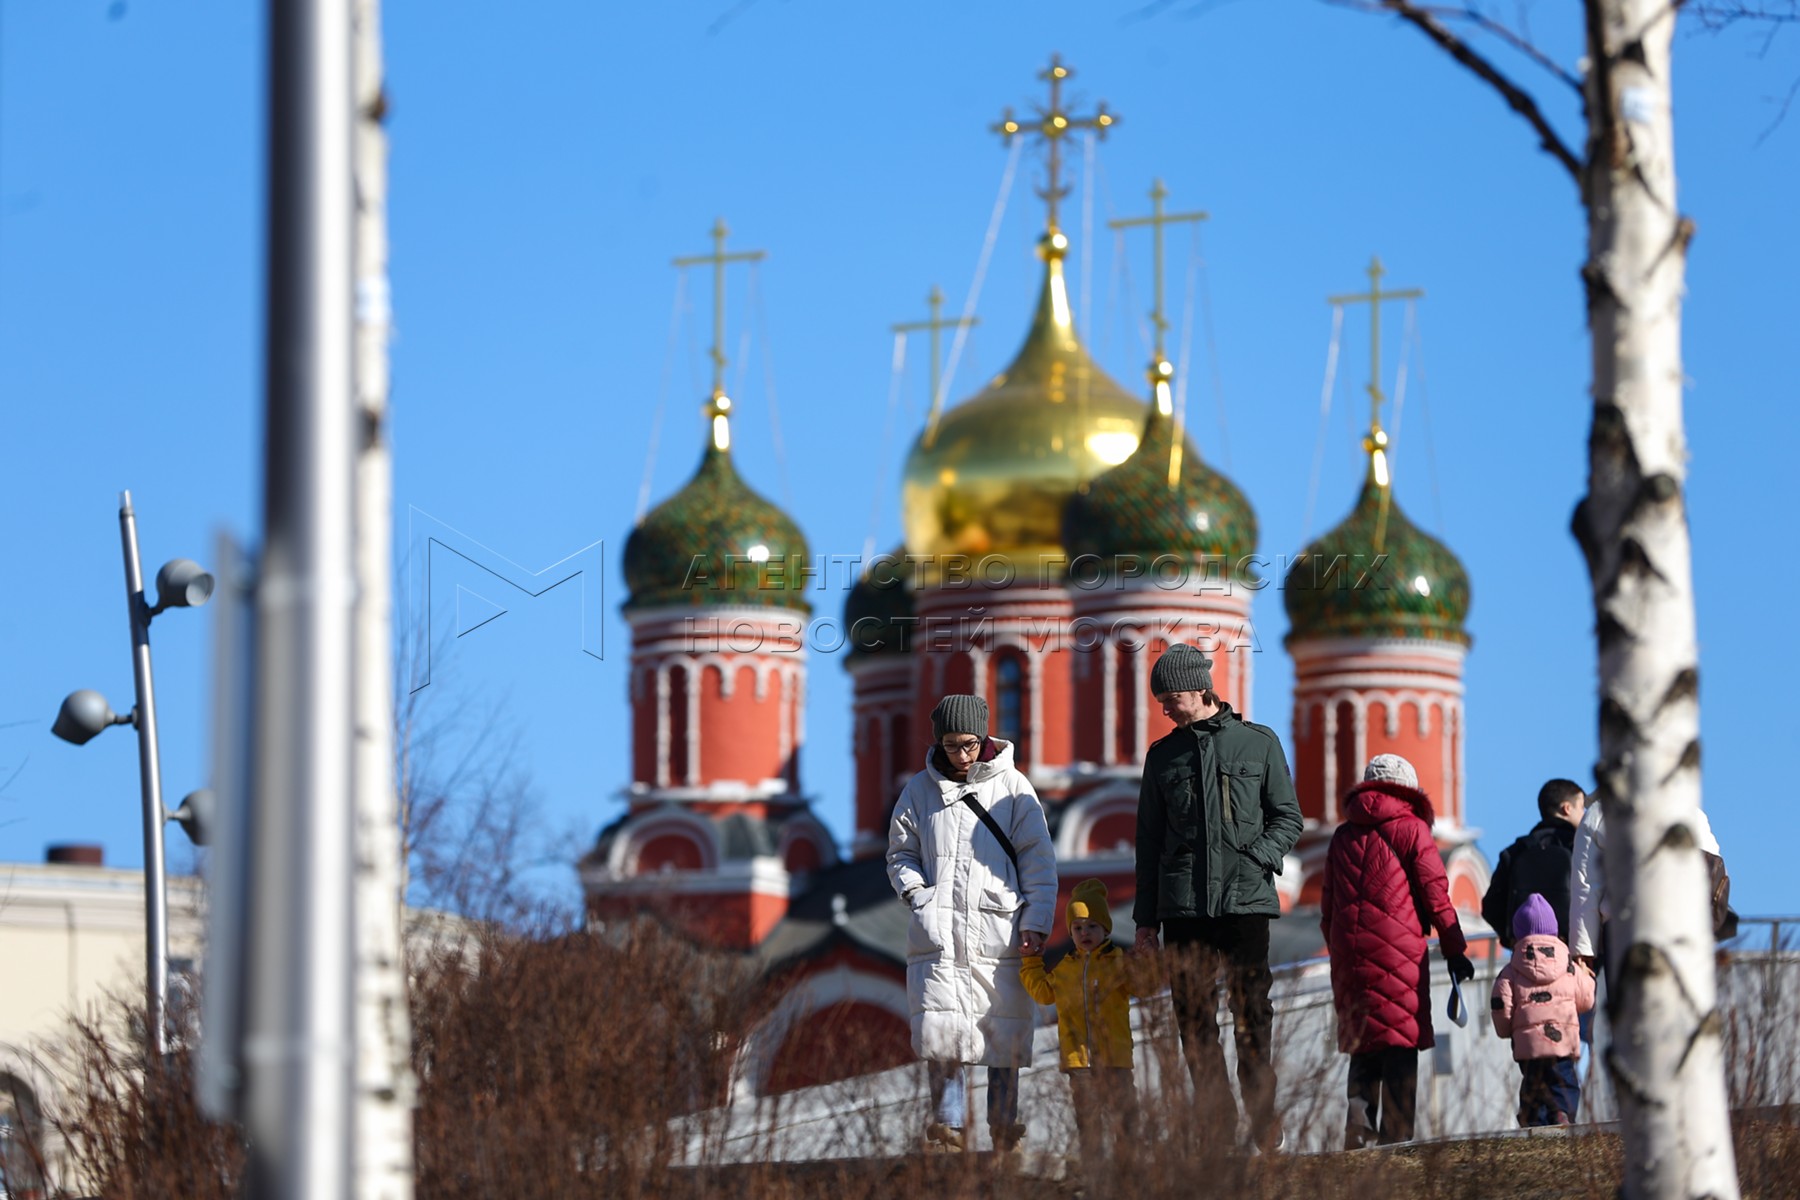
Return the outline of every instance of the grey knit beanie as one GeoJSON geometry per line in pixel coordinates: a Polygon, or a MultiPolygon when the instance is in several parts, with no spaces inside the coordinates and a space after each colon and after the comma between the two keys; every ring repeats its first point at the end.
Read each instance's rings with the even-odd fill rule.
{"type": "Polygon", "coordinates": [[[983,738],[987,735],[989,712],[987,701],[976,695],[956,694],[943,697],[932,711],[931,718],[934,740],[940,740],[948,734],[963,734],[983,738]]]}
{"type": "Polygon", "coordinates": [[[1151,692],[1154,697],[1173,692],[1195,692],[1211,690],[1213,686],[1211,670],[1212,663],[1201,650],[1189,644],[1177,643],[1172,645],[1158,658],[1151,671],[1151,692]]]}
{"type": "Polygon", "coordinates": [[[1419,786],[1414,766],[1406,759],[1396,754],[1380,754],[1371,759],[1367,765],[1364,776],[1364,781],[1393,782],[1415,790],[1419,786]]]}

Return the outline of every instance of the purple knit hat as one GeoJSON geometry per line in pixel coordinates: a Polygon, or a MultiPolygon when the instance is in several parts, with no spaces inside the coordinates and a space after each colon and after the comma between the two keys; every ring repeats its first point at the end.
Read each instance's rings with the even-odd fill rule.
{"type": "Polygon", "coordinates": [[[1512,931],[1515,941],[1531,936],[1542,935],[1557,936],[1558,926],[1554,912],[1549,903],[1542,895],[1534,892],[1526,900],[1515,913],[1512,920],[1512,931]]]}

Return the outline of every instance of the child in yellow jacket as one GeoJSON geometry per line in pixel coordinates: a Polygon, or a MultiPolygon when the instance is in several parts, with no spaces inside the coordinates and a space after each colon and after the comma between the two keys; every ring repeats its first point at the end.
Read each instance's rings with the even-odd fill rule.
{"type": "Polygon", "coordinates": [[[1101,1161],[1109,1132],[1117,1145],[1134,1134],[1137,1112],[1128,996],[1146,996],[1153,991],[1146,969],[1136,967],[1110,939],[1113,924],[1103,881],[1091,878],[1075,886],[1066,913],[1074,948],[1047,972],[1041,954],[1024,957],[1019,973],[1024,987],[1039,1004],[1054,1004],[1057,1010],[1062,1069],[1071,1082],[1082,1161],[1090,1169],[1101,1161]]]}

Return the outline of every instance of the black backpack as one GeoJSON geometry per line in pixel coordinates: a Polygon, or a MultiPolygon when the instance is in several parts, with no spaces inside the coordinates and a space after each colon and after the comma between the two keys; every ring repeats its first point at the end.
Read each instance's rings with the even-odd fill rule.
{"type": "Polygon", "coordinates": [[[1497,930],[1504,946],[1512,945],[1511,915],[1534,893],[1544,896],[1556,913],[1559,936],[1568,941],[1572,852],[1554,829],[1537,829],[1514,843],[1509,864],[1510,873],[1504,918],[1497,930]]]}
{"type": "Polygon", "coordinates": [[[1739,917],[1730,906],[1730,880],[1721,855],[1703,851],[1708,870],[1711,916],[1715,941],[1725,941],[1736,937],[1738,933],[1739,917]]]}

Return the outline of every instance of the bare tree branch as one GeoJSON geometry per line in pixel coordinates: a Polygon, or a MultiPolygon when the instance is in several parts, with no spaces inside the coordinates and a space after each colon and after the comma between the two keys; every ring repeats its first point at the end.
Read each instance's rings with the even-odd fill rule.
{"type": "Polygon", "coordinates": [[[1759,146],[1783,124],[1796,98],[1800,93],[1800,78],[1797,78],[1789,88],[1785,96],[1781,99],[1779,109],[1774,119],[1758,136],[1755,144],[1759,146]]]}
{"type": "Polygon", "coordinates": [[[1443,20],[1454,20],[1467,23],[1498,39],[1525,56],[1569,87],[1579,98],[1583,93],[1583,84],[1579,76],[1538,48],[1530,39],[1528,34],[1522,34],[1479,11],[1471,5],[1458,7],[1420,5],[1420,11],[1443,20]]]}
{"type": "MultiPolygon", "coordinates": [[[[1741,0],[1683,0],[1686,10],[1705,32],[1716,34],[1740,24],[1763,28],[1756,55],[1759,59],[1767,57],[1780,33],[1792,25],[1800,25],[1800,0],[1761,0],[1757,3],[1748,3],[1741,0]]],[[[1782,98],[1769,97],[1770,102],[1780,104],[1776,116],[1758,135],[1755,144],[1760,147],[1784,122],[1800,90],[1800,79],[1795,79],[1782,98]]]]}
{"type": "Polygon", "coordinates": [[[1510,107],[1528,122],[1539,135],[1541,147],[1563,165],[1579,189],[1582,179],[1582,163],[1550,123],[1534,97],[1516,84],[1491,62],[1472,48],[1429,9],[1406,0],[1325,0],[1336,6],[1374,12],[1389,12],[1416,27],[1457,61],[1492,87],[1510,107]]]}
{"type": "Polygon", "coordinates": [[[1763,0],[1759,3],[1731,2],[1724,0],[1688,0],[1684,8],[1707,29],[1717,31],[1738,24],[1763,24],[1776,28],[1790,24],[1800,24],[1800,0],[1763,0]]]}

